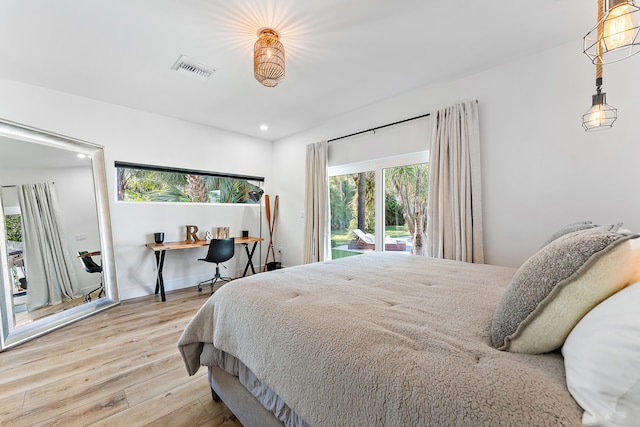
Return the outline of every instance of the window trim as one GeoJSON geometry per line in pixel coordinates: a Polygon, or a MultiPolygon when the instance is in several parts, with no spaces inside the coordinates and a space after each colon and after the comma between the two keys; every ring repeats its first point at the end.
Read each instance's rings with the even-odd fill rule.
{"type": "Polygon", "coordinates": [[[117,161],[115,161],[114,164],[116,168],[124,168],[155,171],[162,172],[179,173],[193,175],[199,175],[216,177],[238,179],[242,180],[264,182],[265,177],[216,172],[200,170],[171,167],[152,165],[141,164],[117,161]]]}

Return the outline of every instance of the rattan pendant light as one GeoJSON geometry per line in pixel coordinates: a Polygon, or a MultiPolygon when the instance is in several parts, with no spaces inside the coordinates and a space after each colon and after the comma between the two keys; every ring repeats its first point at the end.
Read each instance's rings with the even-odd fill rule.
{"type": "Polygon", "coordinates": [[[254,46],[254,75],[257,81],[267,87],[273,87],[277,86],[279,82],[283,80],[285,76],[285,54],[284,47],[279,40],[279,36],[277,32],[270,28],[266,28],[259,31],[257,40],[254,46]]]}

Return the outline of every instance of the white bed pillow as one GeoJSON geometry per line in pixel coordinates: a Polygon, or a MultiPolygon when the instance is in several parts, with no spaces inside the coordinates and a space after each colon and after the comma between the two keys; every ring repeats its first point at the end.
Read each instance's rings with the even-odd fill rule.
{"type": "Polygon", "coordinates": [[[640,421],[640,281],[616,293],[592,309],[575,327],[569,335],[562,349],[565,362],[567,385],[570,392],[579,405],[584,409],[583,422],[585,426],[638,426],[640,421]]]}

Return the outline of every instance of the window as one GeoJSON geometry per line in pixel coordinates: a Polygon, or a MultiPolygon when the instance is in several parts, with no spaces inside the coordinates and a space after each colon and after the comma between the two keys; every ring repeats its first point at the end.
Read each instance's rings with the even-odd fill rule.
{"type": "Polygon", "coordinates": [[[7,237],[8,241],[21,242],[22,240],[21,214],[5,214],[5,226],[7,237]]]}
{"type": "Polygon", "coordinates": [[[245,176],[204,171],[182,169],[120,162],[116,162],[117,176],[117,197],[119,201],[171,202],[194,203],[241,203],[251,204],[258,203],[250,198],[250,192],[259,190],[260,184],[264,181],[264,177],[245,176]]]}
{"type": "Polygon", "coordinates": [[[9,186],[0,189],[3,197],[4,223],[7,241],[8,261],[8,265],[11,276],[13,280],[12,293],[16,295],[24,294],[26,287],[26,283],[25,266],[23,258],[22,225],[22,217],[18,201],[17,190],[15,186],[9,186]]]}
{"type": "Polygon", "coordinates": [[[331,236],[332,259],[355,255],[374,250],[394,251],[410,254],[426,255],[426,223],[428,188],[428,151],[346,165],[329,167],[330,184],[331,236]]]}

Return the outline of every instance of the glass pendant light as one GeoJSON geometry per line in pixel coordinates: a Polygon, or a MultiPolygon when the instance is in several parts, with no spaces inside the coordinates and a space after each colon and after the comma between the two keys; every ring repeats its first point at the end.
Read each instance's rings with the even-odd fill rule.
{"type": "Polygon", "coordinates": [[[633,0],[608,0],[606,10],[603,0],[598,1],[598,22],[584,38],[584,53],[596,64],[599,57],[602,64],[606,64],[619,61],[634,55],[640,51],[640,10],[633,0]]]}
{"type": "MultiPolygon", "coordinates": [[[[610,129],[617,118],[617,109],[606,104],[606,93],[602,93],[602,84],[603,54],[605,50],[605,46],[601,43],[597,43],[595,47],[596,81],[596,93],[592,97],[592,106],[583,116],[582,123],[585,131],[590,131],[610,129]]],[[[604,11],[604,0],[598,0],[598,24],[595,30],[597,39],[604,40],[606,36],[611,37],[616,37],[621,34],[619,30],[610,30],[609,34],[605,33],[606,21],[603,17],[604,11]]]]}
{"type": "Polygon", "coordinates": [[[602,77],[596,77],[596,93],[592,97],[592,105],[590,109],[583,114],[583,126],[586,131],[593,131],[611,128],[617,117],[617,109],[611,106],[606,103],[606,93],[602,93],[602,77]]]}

